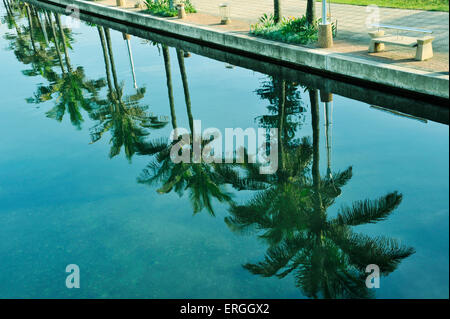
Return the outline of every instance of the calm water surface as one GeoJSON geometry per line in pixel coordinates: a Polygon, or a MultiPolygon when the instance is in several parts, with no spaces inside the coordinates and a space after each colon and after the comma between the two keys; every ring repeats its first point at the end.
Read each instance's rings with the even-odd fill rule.
{"type": "Polygon", "coordinates": [[[380,286],[371,297],[380,298],[449,298],[449,133],[447,125],[394,115],[358,101],[336,95],[328,108],[318,99],[317,90],[292,81],[266,75],[193,54],[189,56],[164,45],[132,36],[128,43],[121,32],[82,23],[79,28],[63,28],[63,36],[54,15],[15,5],[11,6],[12,15],[1,4],[0,95],[0,298],[263,298],[362,297],[374,292],[365,288],[365,266],[370,263],[379,264],[383,273],[380,286]],[[282,128],[283,166],[273,177],[257,180],[246,167],[227,166],[234,174],[222,174],[212,165],[166,165],[160,143],[167,141],[173,126],[190,128],[190,114],[206,128],[282,128]],[[76,263],[81,268],[81,289],[67,289],[65,266],[76,263]],[[182,76],[186,76],[190,98],[186,104],[182,76]],[[384,210],[379,221],[366,217],[384,210]],[[185,63],[185,72],[180,72],[179,60],[185,63]],[[343,218],[336,218],[339,212],[348,212],[343,218]],[[238,173],[241,179],[230,182],[238,173]],[[133,59],[133,73],[129,53],[133,59]]]}

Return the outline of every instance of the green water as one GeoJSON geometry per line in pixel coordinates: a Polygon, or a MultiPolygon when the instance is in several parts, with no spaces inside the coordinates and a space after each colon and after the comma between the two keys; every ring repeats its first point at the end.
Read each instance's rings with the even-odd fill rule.
{"type": "Polygon", "coordinates": [[[63,37],[54,16],[32,7],[28,15],[26,8],[10,1],[11,14],[0,4],[0,70],[0,298],[305,298],[310,297],[449,298],[449,182],[448,125],[395,115],[359,101],[334,94],[328,109],[332,124],[326,125],[325,104],[321,102],[316,89],[287,79],[266,75],[194,54],[188,57],[170,47],[132,36],[129,43],[134,65],[135,87],[127,43],[121,32],[83,23],[77,28],[65,28],[63,37]],[[158,173],[164,161],[163,152],[151,153],[152,146],[167,140],[173,126],[190,128],[189,114],[205,128],[282,128],[283,164],[274,176],[254,175],[250,166],[176,165],[169,163],[162,178],[149,185],[144,183],[156,173],[148,169],[152,162],[158,173]],[[365,289],[365,265],[378,263],[383,273],[379,289],[365,289]],[[67,264],[77,264],[80,268],[80,289],[68,289],[65,284],[67,264]],[[186,102],[178,60],[184,61],[190,99],[186,102]],[[336,218],[347,207],[347,218],[336,218]],[[172,104],[167,91],[169,87],[174,94],[172,104]],[[53,37],[50,19],[56,29],[53,37]],[[172,78],[168,85],[166,69],[172,78]]]}

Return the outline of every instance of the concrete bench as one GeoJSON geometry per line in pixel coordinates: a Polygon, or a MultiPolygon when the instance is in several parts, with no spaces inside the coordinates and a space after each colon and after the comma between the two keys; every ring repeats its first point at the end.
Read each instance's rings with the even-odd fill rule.
{"type": "MultiPolygon", "coordinates": [[[[431,36],[418,37],[420,38],[397,35],[385,35],[385,32],[382,30],[376,30],[378,31],[368,32],[371,38],[369,48],[369,53],[380,52],[385,49],[385,44],[397,45],[401,46],[410,47],[416,47],[416,53],[415,60],[422,61],[429,59],[433,57],[432,41],[435,39],[431,36]]],[[[405,27],[392,26],[382,25],[371,25],[380,28],[386,28],[406,31],[410,31],[426,33],[433,33],[431,31],[420,29],[405,27]]]]}

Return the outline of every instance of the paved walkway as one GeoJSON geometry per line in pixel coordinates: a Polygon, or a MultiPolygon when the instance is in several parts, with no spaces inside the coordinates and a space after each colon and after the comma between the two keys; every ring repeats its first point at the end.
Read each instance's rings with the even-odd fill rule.
{"type": "MultiPolygon", "coordinates": [[[[440,12],[398,9],[388,8],[380,8],[380,23],[427,29],[432,30],[435,37],[433,44],[434,51],[448,53],[449,49],[449,13],[445,12],[440,12]]],[[[219,15],[219,4],[226,2],[230,5],[231,18],[246,20],[251,23],[255,23],[263,13],[273,13],[273,0],[191,0],[198,12],[219,15]]],[[[366,6],[359,6],[331,3],[331,15],[337,19],[338,23],[339,38],[345,38],[346,40],[358,42],[363,41],[367,44],[368,38],[366,24],[366,20],[369,14],[366,10],[366,6]]],[[[282,6],[282,12],[284,16],[300,16],[305,14],[307,0],[281,0],[282,6]]],[[[320,17],[321,11],[321,3],[316,1],[316,12],[320,17]]]]}
{"type": "MultiPolygon", "coordinates": [[[[331,4],[331,15],[338,20],[338,35],[334,42],[334,46],[328,50],[339,53],[346,54],[387,64],[392,64],[439,74],[449,75],[449,14],[445,12],[438,12],[384,8],[380,8],[380,23],[427,29],[432,30],[434,38],[433,47],[435,54],[432,59],[425,61],[414,61],[415,50],[411,48],[392,46],[383,52],[368,54],[369,39],[366,21],[369,14],[364,6],[337,4],[331,4]]],[[[233,32],[248,33],[251,24],[257,22],[262,13],[273,13],[273,0],[191,0],[198,12],[197,14],[188,14],[184,22],[216,28],[233,32]],[[225,26],[219,24],[219,5],[224,2],[230,4],[232,24],[225,26]]],[[[306,0],[281,0],[283,16],[300,16],[306,13],[306,0]]],[[[140,10],[133,7],[136,3],[144,0],[126,0],[125,8],[129,10],[140,10]]],[[[108,6],[116,6],[116,0],[101,0],[96,2],[108,6]]],[[[317,1],[316,6],[317,15],[321,14],[321,5],[317,1]]],[[[402,31],[402,35],[422,36],[421,32],[409,34],[402,31]]],[[[315,47],[316,44],[311,44],[310,47],[315,47]]]]}

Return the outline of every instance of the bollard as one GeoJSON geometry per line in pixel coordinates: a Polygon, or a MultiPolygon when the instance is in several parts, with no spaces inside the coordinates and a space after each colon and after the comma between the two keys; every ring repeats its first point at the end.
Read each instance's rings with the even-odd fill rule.
{"type": "Polygon", "coordinates": [[[323,48],[331,48],[333,45],[332,24],[328,22],[328,17],[326,4],[326,0],[322,0],[322,20],[318,27],[318,47],[323,48]]]}
{"type": "Polygon", "coordinates": [[[325,24],[319,24],[318,37],[318,46],[321,48],[331,48],[333,45],[332,29],[332,25],[329,23],[325,24]]]}
{"type": "Polygon", "coordinates": [[[332,93],[325,90],[320,90],[320,98],[321,102],[332,102],[333,100],[333,95],[332,93]]]}
{"type": "Polygon", "coordinates": [[[181,3],[177,5],[178,14],[178,18],[180,19],[184,19],[186,17],[185,6],[183,3],[181,3]]]}
{"type": "Polygon", "coordinates": [[[126,4],[126,0],[116,0],[116,6],[120,7],[124,7],[126,4]]]}
{"type": "Polygon", "coordinates": [[[230,9],[228,4],[220,4],[219,8],[219,12],[221,19],[221,24],[226,25],[230,23],[231,22],[230,17],[230,9]]]}

